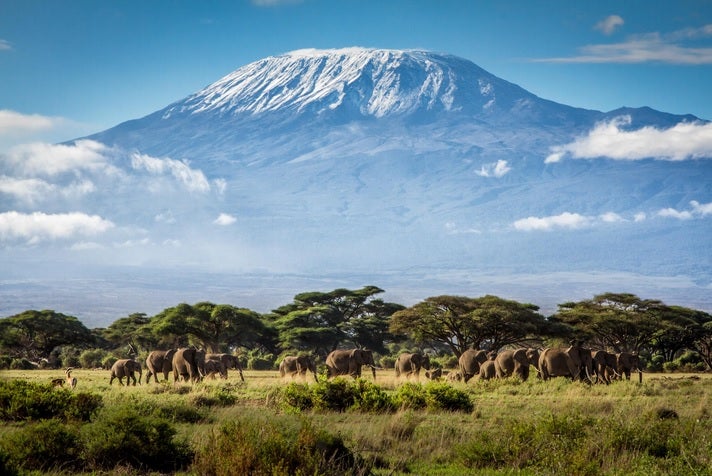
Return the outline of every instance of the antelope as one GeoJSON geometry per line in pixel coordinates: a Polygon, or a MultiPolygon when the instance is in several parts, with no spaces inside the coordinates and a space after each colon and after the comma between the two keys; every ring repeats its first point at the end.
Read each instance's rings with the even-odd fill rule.
{"type": "Polygon", "coordinates": [[[75,377],[71,377],[71,371],[74,369],[70,367],[65,370],[66,376],[66,381],[72,390],[76,387],[77,382],[77,378],[75,377]]]}
{"type": "Polygon", "coordinates": [[[51,383],[52,387],[63,387],[64,383],[65,380],[61,378],[54,378],[56,379],[52,379],[51,383]]]}

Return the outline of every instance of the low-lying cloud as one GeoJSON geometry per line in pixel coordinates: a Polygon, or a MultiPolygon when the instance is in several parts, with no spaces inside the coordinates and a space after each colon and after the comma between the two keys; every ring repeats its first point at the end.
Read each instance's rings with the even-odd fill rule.
{"type": "Polygon", "coordinates": [[[209,192],[211,188],[209,183],[203,172],[197,169],[192,169],[187,161],[183,161],[166,158],[161,159],[138,153],[131,154],[131,165],[136,170],[144,170],[154,175],[171,175],[186,187],[189,191],[200,192],[209,192]]]}
{"type": "Polygon", "coordinates": [[[598,124],[589,133],[568,144],[550,147],[551,154],[546,158],[545,163],[557,163],[565,158],[582,159],[607,158],[618,160],[640,160],[653,158],[663,160],[677,161],[706,158],[712,158],[712,123],[683,122],[665,130],[649,126],[634,130],[626,130],[622,127],[631,124],[631,116],[621,116],[598,124]]]}
{"type": "Polygon", "coordinates": [[[30,244],[34,244],[45,241],[91,236],[103,233],[115,226],[112,222],[97,215],[90,215],[78,212],[51,214],[36,212],[28,214],[14,211],[0,213],[0,242],[21,240],[30,244]]]}
{"type": "Polygon", "coordinates": [[[29,177],[46,176],[50,177],[69,172],[94,171],[107,168],[109,163],[108,154],[111,150],[100,142],[89,140],[80,140],[72,144],[58,144],[38,143],[24,144],[13,147],[2,157],[6,167],[17,176],[29,177]]]}

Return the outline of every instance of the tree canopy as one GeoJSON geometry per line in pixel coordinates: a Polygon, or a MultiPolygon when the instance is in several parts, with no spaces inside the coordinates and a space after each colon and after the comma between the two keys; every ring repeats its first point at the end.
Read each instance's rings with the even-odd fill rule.
{"type": "Polygon", "coordinates": [[[469,348],[498,349],[503,346],[517,344],[538,336],[549,334],[551,329],[544,317],[538,313],[538,307],[532,304],[524,304],[489,295],[478,298],[445,295],[428,298],[415,305],[397,312],[392,317],[390,324],[390,332],[405,334],[418,343],[434,343],[447,346],[457,357],[469,348]]]}

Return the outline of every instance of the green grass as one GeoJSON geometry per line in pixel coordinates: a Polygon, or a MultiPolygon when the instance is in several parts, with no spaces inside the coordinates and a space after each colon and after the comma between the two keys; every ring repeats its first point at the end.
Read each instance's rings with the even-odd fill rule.
{"type": "MultiPolygon", "coordinates": [[[[237,376],[193,385],[145,384],[134,387],[108,386],[109,371],[74,369],[79,382],[76,391],[100,394],[105,408],[134,408],[137,414],[169,424],[161,429],[169,434],[173,427],[177,443],[186,442],[195,456],[193,465],[182,468],[186,473],[206,471],[205,451],[224,463],[247,464],[242,456],[253,446],[255,459],[277,475],[282,467],[292,474],[300,463],[306,471],[326,471],[317,448],[339,448],[343,442],[357,462],[351,467],[377,475],[548,474],[633,474],[648,475],[689,474],[712,475],[712,408],[712,374],[647,374],[642,385],[630,380],[592,386],[560,379],[544,382],[534,379],[524,382],[505,380],[479,381],[433,386],[415,384],[410,391],[427,393],[461,405],[461,395],[467,395],[472,411],[445,411],[433,407],[397,409],[382,402],[394,400],[407,389],[389,373],[379,375],[375,384],[369,376],[359,388],[367,398],[359,405],[336,412],[319,405],[299,410],[284,404],[284,390],[293,382],[318,395],[319,383],[279,378],[276,371],[246,371],[244,384],[237,376]],[[264,445],[288,444],[292,441],[308,441],[311,445],[307,457],[288,452],[260,453],[257,449],[264,445]],[[233,446],[217,438],[221,434],[230,436],[233,446]],[[272,428],[265,434],[253,431],[259,427],[272,428]],[[236,452],[234,445],[244,449],[236,452]]],[[[18,379],[44,383],[61,375],[61,371],[0,371],[0,379],[18,379]]],[[[25,422],[0,422],[0,440],[14,437],[37,423],[25,422]]],[[[69,422],[65,432],[60,426],[57,438],[81,438],[69,422]]],[[[130,474],[120,465],[118,471],[130,474]]]]}

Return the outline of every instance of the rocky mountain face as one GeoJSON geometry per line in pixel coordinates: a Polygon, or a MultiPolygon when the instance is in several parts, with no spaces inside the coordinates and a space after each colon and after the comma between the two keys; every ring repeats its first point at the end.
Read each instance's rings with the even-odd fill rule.
{"type": "MultiPolygon", "coordinates": [[[[685,276],[702,287],[710,282],[709,221],[705,206],[712,201],[710,160],[674,160],[653,156],[619,161],[595,152],[605,138],[623,137],[622,149],[635,131],[657,131],[683,124],[703,124],[695,117],[668,114],[646,108],[623,108],[608,112],[581,109],[542,99],[464,59],[430,52],[352,48],[336,50],[302,50],[264,59],[242,67],[205,88],[154,113],[85,138],[105,145],[122,180],[96,181],[97,192],[81,206],[112,221],[119,230],[135,229],[138,236],[154,247],[141,262],[159,265],[166,262],[228,272],[338,273],[381,286],[407,273],[414,280],[443,276],[473,289],[468,294],[496,293],[523,276],[545,276],[536,285],[563,286],[572,275],[608,275],[604,290],[626,291],[623,275],[685,276]],[[485,275],[513,277],[492,279],[489,284],[479,279],[485,275]]],[[[590,297],[591,286],[582,294],[568,298],[590,297]]],[[[520,296],[535,303],[536,296],[520,296]]]]}

